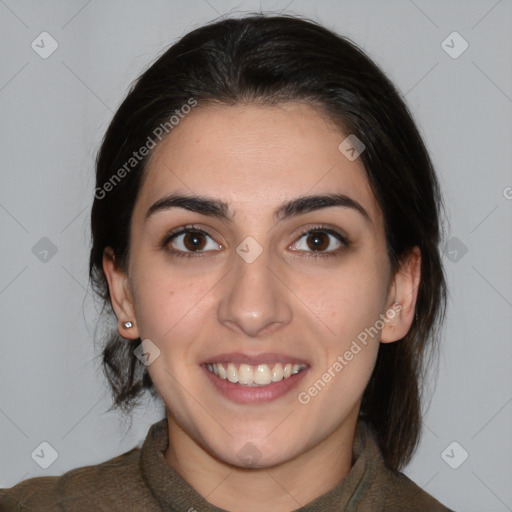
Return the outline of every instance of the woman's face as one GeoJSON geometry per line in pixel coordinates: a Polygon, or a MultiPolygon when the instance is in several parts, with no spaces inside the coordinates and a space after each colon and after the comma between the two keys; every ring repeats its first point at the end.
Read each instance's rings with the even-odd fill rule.
{"type": "Polygon", "coordinates": [[[338,149],[345,137],[312,108],[299,102],[272,106],[239,105],[195,108],[154,151],[132,216],[130,256],[127,276],[120,273],[113,279],[123,282],[124,298],[115,300],[116,313],[136,322],[135,328],[122,335],[152,340],[145,348],[157,356],[147,369],[166,406],[169,420],[202,450],[220,460],[238,466],[271,466],[290,460],[332,439],[342,440],[354,428],[362,395],[373,370],[380,341],[393,341],[406,334],[399,322],[403,313],[391,307],[404,287],[391,272],[386,247],[382,215],[370,188],[360,159],[338,149]]]}

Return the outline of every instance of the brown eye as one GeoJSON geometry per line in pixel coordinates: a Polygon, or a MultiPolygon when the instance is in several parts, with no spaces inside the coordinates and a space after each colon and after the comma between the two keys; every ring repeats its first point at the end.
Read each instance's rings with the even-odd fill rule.
{"type": "Polygon", "coordinates": [[[209,234],[201,230],[189,228],[187,228],[173,234],[165,240],[164,244],[170,251],[176,255],[184,255],[192,253],[204,253],[214,251],[218,251],[222,249],[221,245],[216,243],[209,234]]]}
{"type": "Polygon", "coordinates": [[[206,244],[206,238],[203,233],[195,232],[189,232],[184,235],[183,239],[183,243],[186,249],[191,251],[195,251],[203,249],[206,244]]]}
{"type": "Polygon", "coordinates": [[[329,245],[330,241],[329,237],[326,233],[320,232],[312,232],[307,236],[306,241],[308,248],[314,251],[324,251],[329,245]]]}
{"type": "Polygon", "coordinates": [[[347,248],[349,244],[348,240],[340,233],[330,228],[314,228],[303,233],[296,242],[290,246],[291,250],[305,253],[316,253],[315,256],[330,256],[338,254],[343,248],[347,248]]]}

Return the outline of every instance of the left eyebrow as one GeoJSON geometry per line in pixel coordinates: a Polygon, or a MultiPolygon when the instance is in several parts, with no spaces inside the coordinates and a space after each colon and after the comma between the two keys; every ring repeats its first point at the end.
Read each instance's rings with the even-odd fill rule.
{"type": "MultiPolygon", "coordinates": [[[[274,215],[281,221],[299,215],[326,208],[335,207],[340,207],[352,209],[361,214],[364,219],[371,224],[373,223],[369,214],[361,204],[348,196],[343,194],[330,194],[326,195],[315,195],[299,197],[284,203],[278,207],[274,215]]],[[[148,210],[145,216],[146,221],[151,216],[158,212],[168,210],[172,208],[181,208],[204,215],[214,217],[225,221],[232,222],[232,218],[228,213],[229,209],[229,205],[222,201],[201,196],[174,195],[174,194],[162,198],[156,201],[148,210]]]]}
{"type": "Polygon", "coordinates": [[[346,195],[342,194],[330,194],[326,195],[317,195],[300,197],[285,203],[278,208],[275,215],[282,220],[298,215],[330,207],[340,207],[352,209],[361,214],[368,223],[373,224],[370,215],[360,203],[346,195]]]}

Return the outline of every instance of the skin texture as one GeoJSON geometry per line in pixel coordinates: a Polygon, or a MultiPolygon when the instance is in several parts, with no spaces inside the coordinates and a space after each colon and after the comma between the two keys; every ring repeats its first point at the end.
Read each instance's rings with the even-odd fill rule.
{"type": "Polygon", "coordinates": [[[164,458],[208,501],[227,510],[280,512],[296,509],[329,490],[345,477],[352,464],[352,445],[361,398],[373,370],[380,344],[400,340],[411,326],[420,274],[420,254],[416,248],[404,261],[400,270],[393,276],[386,249],[382,215],[367,180],[361,160],[350,161],[337,148],[346,137],[313,108],[300,102],[271,106],[246,105],[197,107],[154,151],[132,216],[129,264],[126,272],[117,266],[111,250],[105,249],[104,266],[121,336],[152,340],[161,353],[147,369],[166,407],[171,441],[164,458]],[[207,377],[200,364],[218,353],[247,353],[278,352],[308,361],[309,368],[297,388],[272,402],[238,404],[221,395],[207,377]],[[309,389],[347,351],[358,334],[374,324],[397,301],[401,308],[367,344],[306,404],[299,403],[298,393],[309,389]],[[273,214],[282,203],[304,195],[345,194],[360,204],[368,213],[370,221],[352,207],[328,207],[279,220],[273,214]],[[145,219],[151,204],[171,193],[220,199],[229,205],[230,222],[177,207],[159,211],[145,219]],[[181,258],[170,251],[187,249],[183,236],[164,244],[169,231],[191,224],[208,232],[201,255],[181,258]],[[313,249],[303,231],[320,225],[339,231],[349,240],[348,246],[324,233],[326,252],[313,249]],[[264,251],[249,264],[235,250],[250,235],[264,251]],[[238,454],[249,446],[258,455],[248,467],[238,454]],[[130,330],[121,325],[128,319],[135,324],[130,330]]]}

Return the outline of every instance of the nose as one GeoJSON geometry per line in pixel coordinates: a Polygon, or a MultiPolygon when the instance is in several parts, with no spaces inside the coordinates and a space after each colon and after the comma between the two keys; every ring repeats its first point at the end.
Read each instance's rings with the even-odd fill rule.
{"type": "Polygon", "coordinates": [[[237,255],[235,259],[233,271],[229,272],[227,278],[223,283],[222,296],[218,306],[218,318],[219,322],[229,328],[241,332],[247,336],[255,338],[270,334],[281,327],[290,323],[292,316],[292,310],[287,289],[283,283],[276,275],[276,270],[270,268],[267,255],[265,251],[256,260],[249,263],[237,255]]]}

